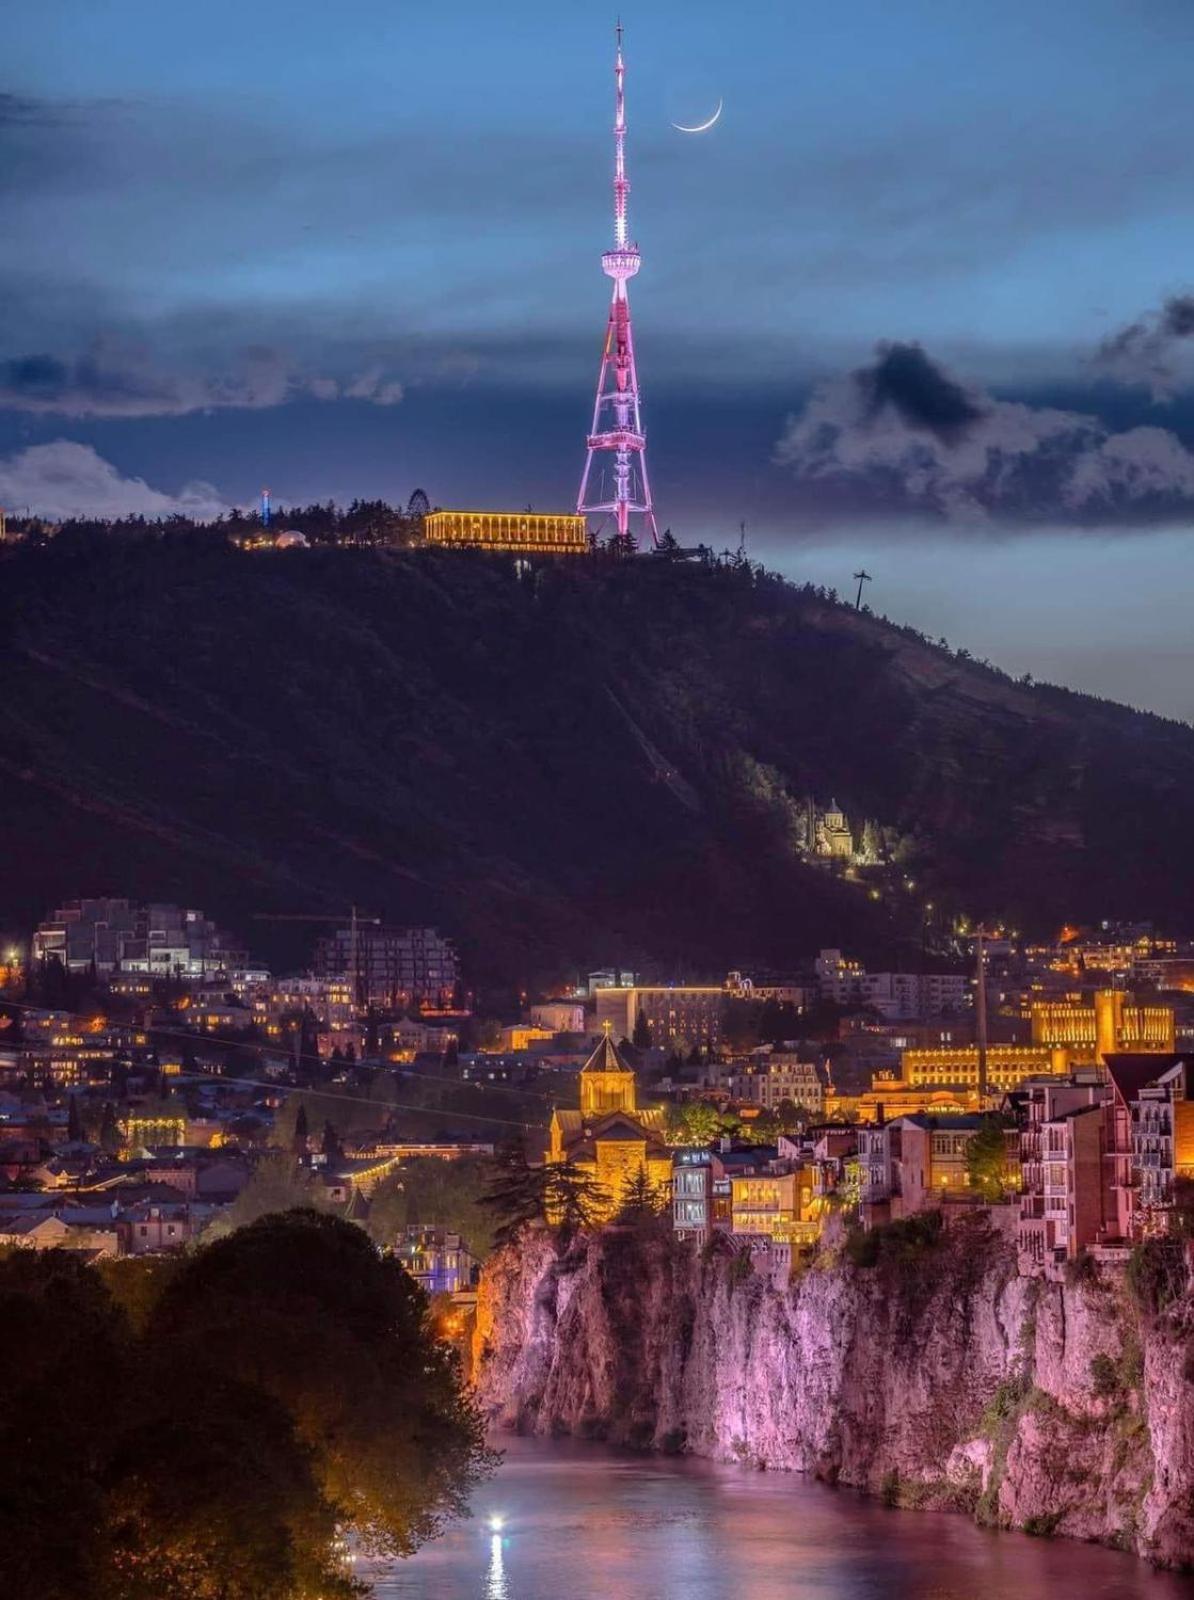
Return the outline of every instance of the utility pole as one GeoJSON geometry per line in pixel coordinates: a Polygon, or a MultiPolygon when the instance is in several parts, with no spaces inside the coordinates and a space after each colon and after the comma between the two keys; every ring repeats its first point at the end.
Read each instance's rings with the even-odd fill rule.
{"type": "Polygon", "coordinates": [[[987,1055],[988,1049],[988,1028],[985,953],[984,940],[988,931],[980,924],[976,931],[976,1037],[978,1057],[978,1093],[980,1110],[985,1107],[988,1088],[987,1055]]]}
{"type": "Polygon", "coordinates": [[[872,581],[871,575],[864,570],[866,569],[861,569],[853,575],[858,582],[858,587],[856,599],[856,611],[860,610],[864,582],[872,581]]]}

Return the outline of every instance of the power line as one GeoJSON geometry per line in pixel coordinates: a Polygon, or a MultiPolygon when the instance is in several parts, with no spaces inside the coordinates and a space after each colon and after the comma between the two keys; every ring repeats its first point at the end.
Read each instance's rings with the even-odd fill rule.
{"type": "MultiPolygon", "coordinates": [[[[326,1064],[324,1057],[309,1052],[295,1051],[286,1046],[274,1046],[259,1040],[232,1039],[227,1036],[209,1032],[196,1033],[185,1030],[152,1026],[144,1029],[147,1034],[169,1039],[180,1040],[192,1045],[206,1041],[232,1049],[284,1049],[288,1058],[302,1063],[315,1061],[321,1066],[326,1064]]],[[[70,1010],[66,1008],[38,1006],[25,1002],[2,1000],[0,1005],[23,1011],[40,1012],[53,1011],[77,1020],[89,1020],[94,1014],[70,1010]]],[[[496,1083],[477,1084],[461,1079],[461,1085],[487,1089],[488,1091],[542,1100],[543,1096],[534,1090],[496,1083]]],[[[402,1076],[440,1084],[449,1084],[453,1081],[432,1073],[409,1069],[404,1063],[384,1063],[380,1070],[399,1072],[402,1076]]],[[[221,1074],[216,1080],[205,1074],[186,1074],[200,1082],[218,1081],[228,1083],[240,1081],[221,1074]]],[[[276,1084],[262,1079],[263,1086],[303,1090],[303,1086],[276,1084]]],[[[343,1096],[360,1104],[383,1104],[379,1101],[362,1101],[352,1096],[343,1096]]],[[[131,1027],[136,1025],[113,1021],[112,1026],[131,1027]]],[[[310,1085],[311,1092],[325,1092],[310,1085]]]]}

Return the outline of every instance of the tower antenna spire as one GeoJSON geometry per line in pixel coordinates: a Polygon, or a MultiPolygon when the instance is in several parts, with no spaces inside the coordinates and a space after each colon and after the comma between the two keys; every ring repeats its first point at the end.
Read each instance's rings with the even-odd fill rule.
{"type": "Polygon", "coordinates": [[[655,547],[659,539],[647,473],[645,432],[643,428],[626,282],[638,273],[642,260],[638,245],[628,240],[627,202],[630,183],[626,175],[625,146],[626,127],[621,17],[616,24],[613,206],[614,210],[614,244],[602,257],[603,272],[614,281],[593,416],[577,503],[578,513],[613,513],[619,538],[628,537],[631,515],[639,515],[655,547]],[[600,469],[593,483],[593,467],[598,454],[611,465],[600,469]]]}

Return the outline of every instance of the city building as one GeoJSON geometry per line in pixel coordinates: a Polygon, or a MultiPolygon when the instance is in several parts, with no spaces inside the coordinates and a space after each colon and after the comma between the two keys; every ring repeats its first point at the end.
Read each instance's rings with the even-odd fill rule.
{"type": "Polygon", "coordinates": [[[677,1239],[691,1241],[701,1247],[707,1242],[712,1232],[714,1216],[712,1153],[706,1148],[683,1148],[674,1152],[672,1168],[672,1199],[673,1229],[677,1239]]]}
{"type": "MultiPolygon", "coordinates": [[[[1172,1054],[1175,1041],[1175,1014],[1171,1007],[1139,1005],[1121,990],[1096,990],[1088,1004],[1081,997],[1033,1002],[1030,1008],[1031,1044],[989,1043],[986,1048],[985,1072],[988,1092],[1008,1093],[1031,1078],[1049,1075],[1065,1078],[1076,1068],[1103,1064],[1112,1053],[1172,1054]]],[[[872,1083],[875,1093],[930,1089],[954,1089],[976,1093],[979,1089],[980,1055],[978,1044],[904,1050],[899,1078],[878,1075],[872,1083]]]]}
{"type": "MultiPolygon", "coordinates": [[[[858,1154],[861,1186],[860,1199],[864,1223],[869,1224],[911,1216],[969,1190],[967,1149],[983,1125],[984,1117],[970,1113],[957,1115],[913,1114],[858,1129],[858,1154]]],[[[1009,1176],[1017,1162],[1009,1149],[1009,1176]]]]}
{"type": "Polygon", "coordinates": [[[536,1004],[531,1006],[531,1022],[533,1026],[555,1033],[570,1033],[579,1034],[585,1031],[585,1009],[582,1002],[555,1000],[536,1004]]]}
{"type": "Polygon", "coordinates": [[[596,990],[596,1022],[599,1028],[608,1025],[618,1038],[632,1039],[639,1016],[644,1018],[651,1031],[651,1043],[671,1050],[713,1046],[720,1040],[724,990],[719,986],[662,985],[656,986],[636,985],[632,987],[603,987],[596,990]]]}
{"type": "Polygon", "coordinates": [[[635,1075],[621,1059],[607,1031],[579,1074],[580,1108],[552,1111],[548,1160],[554,1163],[566,1162],[585,1169],[600,1187],[603,1197],[600,1212],[605,1219],[616,1215],[630,1182],[643,1172],[657,1194],[666,1195],[672,1174],[672,1156],[663,1138],[663,1111],[658,1108],[638,1108],[635,1075]]]}
{"type": "Polygon", "coordinates": [[[869,973],[857,962],[844,958],[840,949],[822,949],[814,964],[814,971],[820,997],[843,1006],[867,1006],[889,1020],[907,1020],[960,1013],[972,1005],[972,979],[964,973],[869,973]]]}
{"type": "Polygon", "coordinates": [[[728,1082],[730,1094],[735,1100],[773,1110],[786,1101],[803,1108],[820,1117],[824,1107],[825,1085],[823,1074],[815,1062],[802,1060],[793,1053],[774,1051],[755,1055],[747,1068],[732,1075],[728,1082]]]}
{"type": "Polygon", "coordinates": [[[441,1008],[450,1004],[460,977],[459,961],[451,943],[434,928],[358,925],[341,928],[318,942],[315,966],[318,977],[355,979],[357,1005],[392,1011],[419,1000],[441,1008]]]}
{"type": "Polygon", "coordinates": [[[391,1247],[393,1254],[413,1278],[429,1295],[462,1293],[474,1285],[480,1264],[468,1250],[459,1234],[437,1226],[409,1225],[391,1247]]]}
{"type": "Polygon", "coordinates": [[[1179,1179],[1194,1179],[1194,1098],[1189,1097],[1194,1086],[1194,1071],[1188,1058],[1175,1061],[1138,1089],[1133,1105],[1132,1125],[1133,1168],[1137,1183],[1138,1233],[1165,1231],[1175,1196],[1175,1185],[1179,1179]]]}
{"type": "Polygon", "coordinates": [[[523,555],[562,555],[587,553],[590,548],[585,518],[577,514],[485,511],[481,512],[437,510],[424,517],[424,537],[430,546],[460,549],[468,548],[523,555]]]}
{"type": "Polygon", "coordinates": [[[1020,1271],[1026,1275],[1057,1276],[1064,1264],[1098,1241],[1104,1232],[1109,1202],[1104,1104],[1110,1091],[1101,1077],[1092,1072],[1062,1080],[1028,1082],[1019,1094],[1020,1197],[1017,1242],[1020,1271]]]}
{"type": "Polygon", "coordinates": [[[791,1171],[732,1176],[731,1181],[731,1231],[738,1238],[764,1237],[775,1242],[797,1246],[815,1243],[820,1233],[819,1213],[823,1208],[815,1196],[815,1175],[812,1166],[804,1165],[791,1171]]]}
{"type": "Polygon", "coordinates": [[[85,971],[92,967],[103,978],[117,971],[147,974],[152,977],[194,979],[245,964],[247,954],[200,911],[165,903],[142,903],[116,898],[86,898],[66,903],[40,924],[33,937],[33,960],[58,960],[68,971],[85,971]]]}

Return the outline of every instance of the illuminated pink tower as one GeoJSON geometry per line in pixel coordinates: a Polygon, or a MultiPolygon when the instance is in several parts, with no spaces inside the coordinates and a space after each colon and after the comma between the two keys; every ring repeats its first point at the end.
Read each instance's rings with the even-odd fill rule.
{"type": "Polygon", "coordinates": [[[617,23],[614,190],[614,247],[602,255],[603,270],[613,281],[613,291],[599,376],[592,424],[578,498],[578,513],[613,513],[618,535],[628,534],[631,515],[640,515],[654,545],[659,542],[647,471],[645,434],[642,426],[627,283],[639,270],[641,259],[638,245],[628,242],[627,197],[630,186],[625,170],[625,112],[621,22],[617,23]],[[594,458],[599,455],[611,465],[599,465],[592,489],[594,458]]]}

